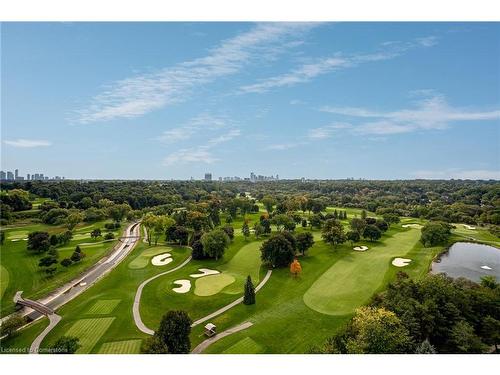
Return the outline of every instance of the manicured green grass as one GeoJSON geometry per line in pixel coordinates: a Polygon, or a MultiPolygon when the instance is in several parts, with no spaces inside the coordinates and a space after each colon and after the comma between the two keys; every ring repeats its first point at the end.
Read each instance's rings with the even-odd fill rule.
{"type": "Polygon", "coordinates": [[[3,295],[8,286],[9,282],[9,273],[6,268],[0,265],[0,298],[4,296],[3,295]]]}
{"type": "Polygon", "coordinates": [[[475,229],[467,229],[464,224],[452,224],[456,227],[452,231],[452,233],[459,237],[463,240],[470,241],[477,241],[482,242],[493,245],[493,246],[500,247],[500,239],[489,232],[487,228],[478,226],[472,225],[475,229]]]}
{"type": "Polygon", "coordinates": [[[107,317],[105,318],[97,318],[81,319],[77,321],[67,330],[66,335],[67,336],[77,337],[81,346],[77,351],[77,353],[89,353],[99,340],[102,335],[106,332],[113,322],[115,318],[113,317],[107,317]]]}
{"type": "Polygon", "coordinates": [[[96,301],[92,307],[88,310],[88,314],[95,315],[104,315],[111,314],[121,301],[122,300],[116,299],[112,299],[114,300],[100,300],[96,301]]]}
{"type": "Polygon", "coordinates": [[[198,296],[210,296],[214,295],[218,293],[226,287],[235,282],[236,279],[232,276],[225,273],[221,273],[221,274],[205,276],[196,280],[194,293],[198,296]]]}
{"type": "Polygon", "coordinates": [[[129,340],[113,342],[110,342],[102,344],[100,349],[98,353],[101,354],[135,354],[140,352],[140,349],[142,341],[143,340],[137,339],[133,340],[129,340]]]}
{"type": "Polygon", "coordinates": [[[249,337],[245,337],[227,349],[222,352],[222,354],[258,354],[263,352],[263,348],[259,344],[249,337]]]}
{"type": "Polygon", "coordinates": [[[140,255],[134,258],[129,264],[129,269],[140,269],[144,268],[149,264],[152,257],[159,254],[171,252],[172,247],[164,246],[153,247],[142,251],[140,255]]]}
{"type": "MultiPolygon", "coordinates": [[[[424,248],[418,241],[420,230],[400,227],[405,222],[423,223],[419,220],[409,219],[395,225],[376,243],[362,241],[355,245],[366,245],[371,248],[365,253],[353,252],[351,244],[347,243],[335,249],[321,241],[320,231],[313,231],[316,242],[305,257],[298,257],[304,271],[297,277],[293,277],[287,268],[273,270],[272,276],[256,297],[256,305],[248,306],[240,304],[211,320],[221,332],[245,321],[250,321],[255,324],[248,329],[226,337],[208,347],[206,353],[306,353],[312,346],[320,345],[340,328],[352,315],[354,308],[368,301],[373,293],[383,290],[399,271],[405,271],[412,277],[418,278],[426,275],[431,259],[444,247],[424,248]],[[340,316],[321,313],[309,307],[304,301],[304,296],[322,278],[329,281],[320,292],[328,294],[332,290],[335,299],[346,298],[340,304],[340,316]],[[391,262],[394,257],[409,258],[413,260],[406,268],[392,267],[391,262]],[[357,275],[366,275],[361,282],[371,290],[364,291],[357,286],[357,275]],[[356,301],[348,299],[347,288],[357,295],[356,301]],[[346,296],[342,295],[341,288],[346,288],[346,296]]],[[[194,321],[233,301],[244,292],[242,281],[251,267],[255,284],[261,279],[267,270],[263,267],[246,264],[258,253],[259,242],[253,235],[247,243],[237,229],[236,236],[223,258],[218,260],[193,260],[181,269],[152,281],[144,289],[140,307],[142,320],[148,327],[155,329],[164,313],[173,309],[186,311],[194,321]],[[224,270],[230,265],[242,275],[241,286],[237,281],[226,287],[221,292],[207,297],[198,296],[194,293],[195,287],[185,294],[179,294],[172,291],[176,279],[190,279],[189,274],[198,273],[197,268],[224,270]],[[247,253],[241,250],[254,248],[255,253],[247,253]]],[[[66,335],[74,324],[86,317],[99,300],[121,300],[119,307],[109,312],[117,315],[112,323],[97,339],[96,343],[85,351],[92,353],[107,351],[126,352],[136,352],[137,348],[119,342],[139,341],[149,337],[135,328],[132,316],[132,304],[137,287],[143,280],[180,264],[190,255],[190,248],[172,247],[173,262],[164,267],[154,267],[149,262],[142,268],[131,268],[129,264],[148,252],[165,251],[141,242],[127,259],[101,281],[57,311],[63,318],[42,344],[42,348],[51,346],[59,337],[66,335]]],[[[10,348],[30,342],[47,324],[37,323],[4,344],[10,348]]],[[[202,324],[193,328],[191,338],[192,348],[205,339],[202,324]]],[[[296,231],[310,230],[297,227],[296,231]]],[[[255,219],[260,214],[252,214],[255,219]]]]}
{"type": "Polygon", "coordinates": [[[308,307],[325,314],[334,315],[345,315],[353,312],[355,308],[367,302],[383,281],[385,273],[390,266],[391,259],[400,255],[404,255],[410,251],[419,239],[419,231],[411,229],[393,235],[382,243],[367,244],[369,250],[362,252],[350,251],[324,273],[321,277],[316,280],[304,295],[304,301],[308,307]]]}
{"type": "Polygon", "coordinates": [[[249,274],[256,285],[259,280],[259,270],[261,266],[260,251],[261,241],[255,241],[244,246],[226,263],[221,265],[219,269],[221,274],[202,277],[196,280],[194,293],[199,296],[208,296],[216,294],[222,291],[226,293],[235,294],[241,293],[246,278],[249,274]]]}
{"type": "MultiPolygon", "coordinates": [[[[49,278],[38,265],[39,259],[45,255],[33,254],[27,250],[27,243],[24,239],[28,237],[29,233],[36,231],[46,231],[50,234],[59,234],[67,229],[63,226],[54,226],[38,223],[26,223],[4,226],[4,230],[6,234],[5,242],[1,247],[0,263],[10,277],[8,284],[4,285],[2,280],[1,316],[12,313],[14,305],[12,299],[17,291],[22,290],[25,297],[30,298],[38,298],[42,297],[52,290],[71,280],[86,269],[91,266],[112,249],[117,240],[104,242],[100,239],[96,240],[90,239],[90,231],[95,228],[103,229],[105,221],[91,224],[86,223],[78,225],[73,231],[75,235],[68,245],[58,248],[60,262],[63,258],[69,258],[77,245],[80,245],[86,256],[82,261],[67,268],[57,264],[57,272],[49,278]]],[[[122,229],[118,229],[113,232],[117,238],[120,234],[122,229]]]]}
{"type": "MultiPolygon", "coordinates": [[[[96,344],[90,349],[85,350],[89,353],[97,353],[101,348],[101,344],[119,341],[142,340],[150,336],[141,332],[136,328],[132,318],[132,307],[136,289],[142,281],[169,268],[175,267],[181,263],[190,255],[190,251],[185,247],[172,246],[172,256],[174,260],[166,267],[156,267],[150,264],[142,269],[130,269],[128,264],[145,250],[150,247],[141,241],[124,261],[100,281],[76,298],[56,311],[63,318],[60,322],[41,344],[42,350],[53,345],[56,340],[67,333],[76,322],[89,317],[89,310],[93,308],[96,302],[104,300],[121,300],[120,304],[112,312],[114,321],[103,334],[97,338],[96,344]]],[[[24,330],[22,334],[1,344],[7,348],[17,348],[31,343],[36,336],[42,331],[47,324],[47,318],[24,330]]],[[[159,320],[164,312],[163,310],[158,318],[159,320]]],[[[96,319],[104,316],[96,315],[96,319]]],[[[156,328],[156,324],[151,327],[156,328]]]]}

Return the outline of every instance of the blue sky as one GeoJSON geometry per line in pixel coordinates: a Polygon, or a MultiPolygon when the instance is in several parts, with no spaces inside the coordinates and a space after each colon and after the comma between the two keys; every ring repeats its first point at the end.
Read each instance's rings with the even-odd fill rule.
{"type": "Polygon", "coordinates": [[[206,171],[218,176],[247,176],[252,171],[258,174],[279,174],[281,178],[357,178],[380,179],[439,178],[500,178],[500,24],[481,23],[157,23],[3,23],[2,31],[2,169],[19,168],[23,174],[37,172],[74,178],[178,179],[201,178],[206,171]]]}

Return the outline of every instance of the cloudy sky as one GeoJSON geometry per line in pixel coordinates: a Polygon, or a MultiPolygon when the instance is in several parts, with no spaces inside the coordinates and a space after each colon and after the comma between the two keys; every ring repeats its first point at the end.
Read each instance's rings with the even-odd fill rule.
{"type": "Polygon", "coordinates": [[[500,178],[500,24],[474,23],[332,23],[317,24],[262,23],[13,23],[2,25],[2,169],[19,168],[22,174],[37,172],[74,178],[126,178],[177,179],[198,178],[211,171],[214,177],[256,174],[278,174],[283,178],[378,178],[382,179],[435,178],[500,178]]]}

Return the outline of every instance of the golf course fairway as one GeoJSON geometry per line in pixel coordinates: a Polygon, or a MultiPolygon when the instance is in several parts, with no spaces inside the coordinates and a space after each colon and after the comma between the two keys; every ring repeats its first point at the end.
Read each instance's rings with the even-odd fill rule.
{"type": "Polygon", "coordinates": [[[390,263],[393,257],[403,255],[410,251],[420,238],[420,230],[411,229],[404,232],[397,233],[383,242],[376,245],[366,252],[353,252],[342,258],[331,267],[319,278],[314,282],[304,295],[303,299],[305,304],[312,309],[321,313],[329,315],[344,315],[353,312],[355,308],[366,303],[369,299],[380,286],[383,281],[386,271],[391,267],[390,263]]]}

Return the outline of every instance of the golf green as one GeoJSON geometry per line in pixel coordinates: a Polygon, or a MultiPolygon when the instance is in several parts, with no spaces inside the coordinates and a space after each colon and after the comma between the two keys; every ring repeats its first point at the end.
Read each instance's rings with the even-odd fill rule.
{"type": "Polygon", "coordinates": [[[378,243],[366,252],[353,252],[342,258],[334,264],[319,278],[314,282],[304,295],[303,300],[308,307],[321,313],[331,315],[343,315],[351,313],[357,307],[367,302],[376,290],[381,286],[386,272],[389,268],[391,259],[396,256],[404,255],[412,249],[419,239],[420,231],[411,229],[406,231],[395,234],[382,243],[378,243]]]}
{"type": "Polygon", "coordinates": [[[171,247],[161,246],[157,246],[159,247],[154,247],[148,248],[141,252],[141,254],[131,261],[128,266],[131,269],[140,269],[145,268],[149,264],[151,257],[164,253],[173,251],[171,247]]]}
{"type": "Polygon", "coordinates": [[[220,266],[221,274],[202,277],[196,280],[194,293],[199,296],[208,296],[216,294],[222,291],[226,293],[233,294],[241,293],[245,280],[248,275],[250,275],[255,285],[259,279],[259,270],[261,265],[260,252],[261,241],[245,244],[230,261],[220,266]]]}

